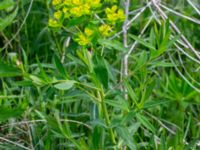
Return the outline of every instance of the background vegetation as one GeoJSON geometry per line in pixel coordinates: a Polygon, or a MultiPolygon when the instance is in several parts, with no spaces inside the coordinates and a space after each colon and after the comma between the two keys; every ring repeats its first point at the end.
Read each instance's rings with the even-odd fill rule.
{"type": "Polygon", "coordinates": [[[120,149],[187,150],[199,150],[200,146],[200,68],[200,5],[199,0],[164,0],[160,2],[155,0],[100,0],[87,0],[82,3],[78,0],[53,1],[49,0],[0,0],[0,119],[0,149],[4,150],[51,150],[78,149],[83,150],[120,149]]]}

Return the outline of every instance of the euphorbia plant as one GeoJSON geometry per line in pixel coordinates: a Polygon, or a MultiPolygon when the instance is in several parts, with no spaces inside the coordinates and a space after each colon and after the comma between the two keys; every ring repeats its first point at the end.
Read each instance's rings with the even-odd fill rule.
{"type": "MultiPolygon", "coordinates": [[[[96,104],[97,104],[100,117],[104,118],[107,126],[111,125],[106,105],[104,101],[105,89],[108,89],[108,74],[106,62],[103,51],[98,49],[104,49],[101,45],[101,40],[106,39],[112,36],[118,32],[122,27],[125,17],[124,10],[118,6],[119,1],[113,0],[109,1],[97,0],[53,0],[51,4],[51,12],[48,24],[51,29],[57,32],[68,32],[73,41],[77,47],[77,54],[82,61],[86,64],[88,72],[89,77],[88,78],[96,89],[94,92],[97,98],[96,104]]],[[[116,144],[115,137],[113,130],[110,127],[109,131],[112,143],[116,144]]]]}

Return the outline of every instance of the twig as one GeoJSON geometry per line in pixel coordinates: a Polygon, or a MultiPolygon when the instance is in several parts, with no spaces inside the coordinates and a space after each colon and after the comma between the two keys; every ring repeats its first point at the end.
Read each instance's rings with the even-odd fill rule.
{"type": "Polygon", "coordinates": [[[195,58],[191,56],[186,52],[179,46],[177,45],[179,44],[174,43],[176,44],[174,44],[176,48],[180,51],[190,59],[195,62],[199,64],[200,64],[200,61],[195,58]]]}
{"type": "Polygon", "coordinates": [[[62,57],[61,58],[61,62],[64,63],[65,57],[65,52],[66,54],[65,47],[66,49],[69,45],[71,38],[72,37],[68,37],[65,41],[64,43],[62,57]]]}
{"type": "Polygon", "coordinates": [[[142,8],[129,22],[128,21],[126,26],[127,26],[128,29],[133,22],[134,21],[144,12],[149,5],[151,5],[152,2],[150,1],[151,2],[147,3],[147,5],[142,8]]]}
{"type": "MultiPolygon", "coordinates": [[[[150,1],[148,4],[147,2],[147,5],[141,8],[141,9],[129,22],[128,20],[126,27],[127,25],[127,29],[129,29],[130,28],[132,23],[142,14],[151,3],[150,1]]],[[[111,40],[117,37],[124,32],[123,31],[122,29],[121,31],[120,31],[108,39],[110,39],[111,40]]]]}
{"type": "Polygon", "coordinates": [[[22,145],[7,139],[2,137],[0,137],[0,140],[2,140],[6,142],[10,143],[19,147],[23,149],[30,150],[32,150],[22,145]]]}
{"type": "Polygon", "coordinates": [[[161,121],[155,116],[151,114],[146,111],[144,111],[147,115],[155,120],[164,128],[172,134],[175,135],[176,134],[173,130],[168,127],[161,121]]]}
{"type": "Polygon", "coordinates": [[[196,4],[194,4],[189,0],[186,1],[194,8],[196,12],[200,15],[200,10],[194,5],[196,4]]]}
{"type": "MultiPolygon", "coordinates": [[[[144,33],[147,28],[151,22],[153,18],[153,15],[148,21],[142,30],[139,36],[137,37],[141,37],[144,33]]],[[[127,56],[125,57],[129,57],[132,52],[133,51],[135,47],[138,42],[136,40],[132,45],[127,54],[126,53],[127,56]]]]}
{"type": "MultiPolygon", "coordinates": [[[[17,122],[5,125],[1,126],[1,128],[4,128],[11,125],[13,125],[11,126],[15,125],[30,124],[30,123],[34,124],[32,123],[39,123],[39,122],[43,123],[41,122],[46,123],[47,121],[43,119],[44,120],[35,120],[25,121],[17,122]]],[[[92,129],[91,126],[88,125],[82,122],[74,120],[64,119],[60,119],[61,122],[68,122],[75,123],[83,125],[88,128],[91,129],[92,129]]]]}
{"type": "MultiPolygon", "coordinates": [[[[181,72],[176,65],[174,65],[175,69],[178,73],[183,79],[183,81],[184,79],[186,83],[187,81],[188,85],[189,85],[195,90],[199,93],[200,93],[200,89],[199,89],[190,82],[181,72]]],[[[172,63],[175,64],[175,63],[172,58],[170,54],[168,54],[169,57],[172,63]]]]}
{"type": "Polygon", "coordinates": [[[192,79],[192,82],[196,82],[194,83],[198,84],[198,86],[200,86],[200,82],[196,81],[188,72],[181,57],[180,55],[180,51],[178,54],[178,56],[179,60],[182,67],[185,73],[188,77],[191,81],[192,79]]]}
{"type": "MultiPolygon", "coordinates": [[[[128,38],[127,40],[128,36],[127,38],[128,34],[127,36],[128,32],[127,34],[128,30],[127,26],[128,24],[129,12],[130,0],[126,0],[128,1],[125,1],[125,12],[126,18],[124,22],[123,29],[122,28],[123,32],[123,44],[125,48],[128,48],[128,38]]],[[[121,81],[124,79],[122,78],[126,78],[128,74],[128,58],[127,58],[124,56],[122,60],[123,62],[121,66],[121,71],[122,73],[121,77],[121,81]]],[[[123,90],[125,94],[124,97],[127,101],[128,99],[127,89],[124,86],[123,89],[123,90]]]]}
{"type": "Polygon", "coordinates": [[[197,18],[192,18],[183,14],[180,13],[171,9],[164,5],[160,4],[159,4],[161,7],[176,15],[186,19],[200,25],[200,20],[196,19],[197,18]]]}

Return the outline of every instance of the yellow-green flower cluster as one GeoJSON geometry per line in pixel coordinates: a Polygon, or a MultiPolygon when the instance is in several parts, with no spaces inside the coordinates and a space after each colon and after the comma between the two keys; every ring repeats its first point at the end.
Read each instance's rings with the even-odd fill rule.
{"type": "Polygon", "coordinates": [[[55,27],[56,21],[58,25],[62,17],[66,18],[73,17],[80,17],[84,15],[90,15],[92,10],[97,8],[101,6],[101,0],[52,0],[52,4],[53,6],[55,11],[52,18],[49,19],[49,27],[55,27]]]}
{"type": "Polygon", "coordinates": [[[63,9],[65,13],[70,13],[70,15],[75,17],[79,17],[83,15],[87,15],[91,13],[91,9],[92,10],[96,8],[101,6],[101,4],[100,0],[53,0],[52,3],[53,6],[61,5],[63,8],[61,9],[63,9]],[[67,10],[69,11],[66,11],[67,10]]]}
{"type": "Polygon", "coordinates": [[[82,32],[78,33],[78,35],[76,39],[75,39],[78,43],[80,45],[85,46],[91,43],[92,37],[92,36],[94,32],[91,28],[85,28],[84,33],[80,33],[82,32]]]}
{"type": "Polygon", "coordinates": [[[62,16],[63,13],[61,13],[63,12],[59,10],[55,12],[54,15],[53,15],[56,20],[60,20],[62,16]]]}
{"type": "Polygon", "coordinates": [[[123,10],[118,8],[115,4],[114,6],[113,6],[110,8],[106,8],[106,13],[107,19],[111,24],[115,24],[118,20],[119,21],[121,22],[125,20],[125,15],[123,10]]]}
{"type": "Polygon", "coordinates": [[[103,3],[110,4],[116,3],[118,1],[116,0],[52,0],[52,4],[54,13],[53,12],[52,18],[49,19],[49,26],[59,28],[59,27],[67,25],[67,22],[71,20],[69,19],[74,19],[79,21],[79,17],[85,16],[87,17],[88,15],[88,22],[90,27],[93,27],[91,28],[85,27],[85,26],[81,21],[75,25],[77,30],[74,35],[75,36],[74,40],[80,45],[82,46],[86,46],[90,45],[100,37],[108,37],[112,35],[117,30],[115,29],[116,25],[117,24],[124,21],[125,19],[125,15],[123,10],[121,9],[116,5],[102,9],[98,11],[101,6],[104,6],[103,3]],[[92,15],[97,14],[100,12],[100,17],[105,17],[104,24],[100,24],[101,21],[100,21],[94,17],[91,17],[92,15]],[[94,26],[99,26],[96,30],[94,26]]]}
{"type": "Polygon", "coordinates": [[[90,5],[86,3],[87,4],[82,4],[71,8],[70,10],[70,14],[73,16],[77,17],[81,17],[81,16],[90,14],[91,5],[90,7],[90,5]]]}
{"type": "Polygon", "coordinates": [[[51,27],[57,28],[61,26],[61,25],[57,20],[50,18],[48,22],[48,25],[51,27]]]}
{"type": "Polygon", "coordinates": [[[62,0],[52,0],[52,5],[55,5],[53,6],[58,5],[62,3],[62,0]]]}
{"type": "Polygon", "coordinates": [[[102,25],[99,27],[99,30],[100,34],[101,34],[106,37],[108,37],[111,33],[111,26],[110,26],[106,24],[102,25]]]}

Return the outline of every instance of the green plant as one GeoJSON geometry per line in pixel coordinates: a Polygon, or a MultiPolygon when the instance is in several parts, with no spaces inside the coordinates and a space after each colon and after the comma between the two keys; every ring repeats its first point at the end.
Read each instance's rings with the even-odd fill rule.
{"type": "Polygon", "coordinates": [[[200,8],[197,1],[184,0],[170,1],[164,0],[160,2],[153,0],[142,1],[136,0],[53,0],[33,0],[29,1],[23,0],[3,0],[0,4],[0,42],[0,135],[0,149],[54,150],[75,149],[85,150],[116,149],[150,149],[163,150],[167,149],[182,150],[199,150],[200,133],[199,120],[199,109],[200,78],[199,71],[200,57],[198,49],[200,33],[199,20],[200,8]]]}

